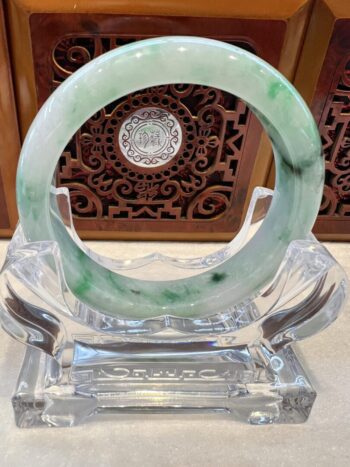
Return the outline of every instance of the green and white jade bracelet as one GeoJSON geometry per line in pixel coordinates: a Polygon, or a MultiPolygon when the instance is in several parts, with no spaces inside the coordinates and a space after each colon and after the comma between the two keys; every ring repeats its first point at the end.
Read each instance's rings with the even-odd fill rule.
{"type": "Polygon", "coordinates": [[[279,72],[257,57],[232,45],[212,40],[189,37],[163,37],[134,43],[106,53],[83,67],[64,82],[49,98],[36,117],[24,142],[17,175],[17,200],[21,225],[28,242],[51,240],[57,242],[61,253],[66,282],[76,298],[92,308],[108,315],[139,319],[168,314],[180,317],[203,317],[221,311],[254,295],[273,278],[291,241],[304,238],[309,233],[318,212],[323,188],[324,166],[321,155],[319,134],[311,113],[296,90],[279,72]],[[109,270],[85,254],[70,236],[63,224],[50,210],[50,189],[57,162],[67,142],[84,122],[101,108],[118,98],[140,89],[172,83],[193,83],[215,87],[239,96],[257,113],[273,143],[277,171],[275,191],[271,207],[263,223],[253,238],[235,255],[215,268],[190,278],[171,281],[152,281],[132,279],[109,270]]]}

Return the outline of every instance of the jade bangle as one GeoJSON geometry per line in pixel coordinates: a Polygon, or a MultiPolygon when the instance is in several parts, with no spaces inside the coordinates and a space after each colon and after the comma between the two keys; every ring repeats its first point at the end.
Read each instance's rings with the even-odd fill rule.
{"type": "Polygon", "coordinates": [[[17,176],[17,200],[20,220],[26,239],[30,242],[48,240],[56,241],[60,248],[66,282],[77,299],[94,309],[106,314],[126,318],[146,318],[167,314],[182,317],[202,317],[222,311],[254,295],[273,278],[292,239],[304,239],[314,223],[320,203],[323,186],[324,165],[320,149],[320,140],[316,125],[307,107],[295,89],[279,72],[257,57],[232,45],[212,40],[189,37],[164,37],[134,43],[109,52],[90,62],[62,83],[41,109],[30,128],[22,149],[17,176]],[[100,109],[116,99],[140,89],[172,83],[193,83],[215,87],[239,96],[256,112],[273,143],[277,173],[275,191],[271,207],[263,223],[253,238],[235,255],[214,269],[190,278],[171,281],[152,281],[131,279],[109,270],[86,255],[72,239],[63,224],[50,208],[50,188],[57,162],[68,141],[85,121],[100,109]]]}

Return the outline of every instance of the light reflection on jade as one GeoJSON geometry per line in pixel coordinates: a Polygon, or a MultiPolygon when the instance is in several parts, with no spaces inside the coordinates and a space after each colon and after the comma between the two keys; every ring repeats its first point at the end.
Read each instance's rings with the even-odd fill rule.
{"type": "Polygon", "coordinates": [[[17,176],[17,200],[21,225],[28,241],[54,240],[60,247],[66,281],[74,295],[89,306],[108,315],[132,318],[143,318],[167,314],[183,317],[200,317],[226,310],[230,306],[254,295],[273,278],[290,242],[295,239],[305,238],[314,223],[320,203],[323,185],[324,167],[320,152],[320,140],[315,123],[307,107],[293,86],[277,71],[259,58],[237,47],[213,40],[189,37],[163,37],[134,43],[106,53],[83,67],[64,82],[52,95],[39,112],[30,129],[23,145],[17,176]],[[50,188],[57,162],[66,144],[82,124],[97,111],[112,101],[139,89],[172,83],[193,83],[215,87],[239,96],[256,112],[273,143],[277,174],[275,192],[271,207],[262,225],[253,238],[235,255],[214,269],[190,278],[171,281],[152,281],[132,279],[109,270],[86,255],[70,236],[60,219],[50,207],[50,188]]]}

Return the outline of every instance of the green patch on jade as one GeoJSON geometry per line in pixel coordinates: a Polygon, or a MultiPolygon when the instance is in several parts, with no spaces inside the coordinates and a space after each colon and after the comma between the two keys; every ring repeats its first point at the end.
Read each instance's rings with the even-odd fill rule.
{"type": "Polygon", "coordinates": [[[211,277],[211,281],[217,283],[222,282],[227,276],[227,274],[225,272],[221,273],[217,272],[213,272],[211,277]]]}
{"type": "Polygon", "coordinates": [[[282,84],[278,81],[276,82],[271,82],[269,85],[268,91],[268,95],[271,99],[275,99],[280,92],[283,91],[284,88],[282,84]]]}

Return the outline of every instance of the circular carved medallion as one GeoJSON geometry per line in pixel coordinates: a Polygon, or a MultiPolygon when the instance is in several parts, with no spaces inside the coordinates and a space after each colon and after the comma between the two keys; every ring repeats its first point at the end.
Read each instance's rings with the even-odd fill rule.
{"type": "Polygon", "coordinates": [[[164,165],[168,162],[176,155],[180,148],[182,139],[182,131],[179,121],[169,112],[163,109],[155,107],[146,107],[136,111],[127,118],[122,124],[119,133],[119,145],[122,153],[129,162],[141,167],[156,167],[164,165]]]}

